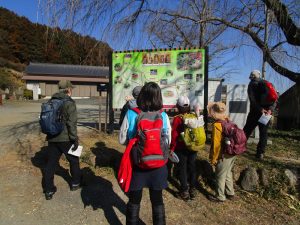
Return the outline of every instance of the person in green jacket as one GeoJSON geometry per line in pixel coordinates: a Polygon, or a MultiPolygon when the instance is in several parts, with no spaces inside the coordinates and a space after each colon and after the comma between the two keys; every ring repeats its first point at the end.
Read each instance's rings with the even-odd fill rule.
{"type": "Polygon", "coordinates": [[[63,153],[70,164],[70,171],[72,179],[70,186],[71,191],[74,191],[80,188],[80,184],[81,174],[79,163],[79,157],[67,153],[73,144],[72,150],[76,150],[78,147],[77,124],[77,113],[75,101],[71,98],[73,86],[71,82],[67,80],[63,80],[58,83],[59,92],[54,94],[52,98],[60,99],[64,99],[65,101],[63,105],[62,118],[63,118],[64,128],[62,132],[55,136],[47,135],[48,147],[47,149],[48,153],[48,161],[44,171],[43,182],[43,186],[46,200],[51,200],[53,196],[57,189],[54,184],[54,178],[55,170],[59,163],[59,159],[63,153]]]}

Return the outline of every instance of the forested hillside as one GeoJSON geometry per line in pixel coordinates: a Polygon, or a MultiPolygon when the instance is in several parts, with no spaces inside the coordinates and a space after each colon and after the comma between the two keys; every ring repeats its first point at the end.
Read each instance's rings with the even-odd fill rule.
{"type": "Polygon", "coordinates": [[[12,67],[15,69],[19,70],[17,66],[14,66],[14,63],[27,65],[30,62],[56,63],[63,64],[96,65],[108,65],[108,55],[111,49],[107,43],[100,42],[95,39],[88,36],[82,36],[74,32],[67,30],[62,30],[58,28],[50,28],[44,25],[34,24],[24,17],[20,17],[14,13],[4,8],[0,7],[0,66],[12,67]]]}

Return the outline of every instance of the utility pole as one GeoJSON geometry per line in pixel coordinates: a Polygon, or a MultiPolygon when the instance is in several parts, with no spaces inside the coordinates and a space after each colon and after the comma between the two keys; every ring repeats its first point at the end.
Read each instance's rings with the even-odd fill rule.
{"type": "Polygon", "coordinates": [[[264,39],[264,43],[263,56],[262,73],[262,78],[265,79],[266,69],[266,63],[267,65],[266,58],[266,51],[268,43],[268,37],[269,33],[268,31],[269,19],[269,15],[268,11],[269,12],[267,7],[265,3],[265,22],[264,39]]]}

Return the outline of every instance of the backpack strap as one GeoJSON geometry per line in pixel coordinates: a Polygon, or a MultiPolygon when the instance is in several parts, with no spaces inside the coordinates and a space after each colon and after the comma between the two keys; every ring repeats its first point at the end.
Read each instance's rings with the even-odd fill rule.
{"type": "MultiPolygon", "coordinates": [[[[138,114],[140,114],[142,111],[137,107],[133,108],[130,109],[132,110],[138,114]]],[[[164,111],[162,109],[158,111],[160,114],[164,111]]]]}
{"type": "Polygon", "coordinates": [[[130,110],[132,110],[138,114],[138,116],[141,112],[141,110],[140,109],[136,107],[137,108],[133,108],[130,110]]]}

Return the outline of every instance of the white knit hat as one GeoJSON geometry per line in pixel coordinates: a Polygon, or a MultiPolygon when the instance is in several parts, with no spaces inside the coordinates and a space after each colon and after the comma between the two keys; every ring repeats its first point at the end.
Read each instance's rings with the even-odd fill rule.
{"type": "Polygon", "coordinates": [[[260,78],[261,74],[262,73],[258,70],[253,70],[250,74],[249,79],[260,78]]]}
{"type": "Polygon", "coordinates": [[[180,96],[177,101],[177,104],[182,107],[186,107],[190,105],[190,101],[188,97],[186,96],[180,96]]]}

